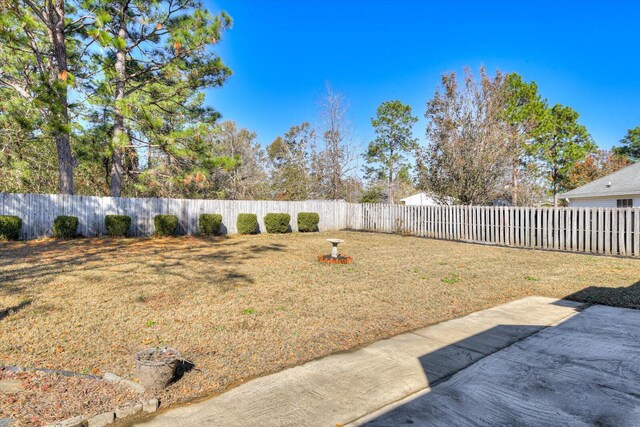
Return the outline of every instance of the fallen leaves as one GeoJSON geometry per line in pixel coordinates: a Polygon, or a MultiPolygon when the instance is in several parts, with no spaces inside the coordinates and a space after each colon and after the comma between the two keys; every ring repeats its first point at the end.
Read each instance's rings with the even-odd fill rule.
{"type": "Polygon", "coordinates": [[[23,390],[4,396],[0,395],[0,418],[17,416],[19,421],[18,425],[33,427],[51,423],[66,418],[80,414],[96,414],[112,408],[124,402],[133,400],[137,397],[132,391],[113,384],[84,377],[70,377],[52,373],[46,373],[39,371],[16,372],[0,369],[0,380],[13,379],[21,380],[23,390]]]}

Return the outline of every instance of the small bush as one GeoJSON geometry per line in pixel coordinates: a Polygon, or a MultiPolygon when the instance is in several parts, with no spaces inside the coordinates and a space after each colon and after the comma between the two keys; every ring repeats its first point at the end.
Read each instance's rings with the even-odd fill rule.
{"type": "Polygon", "coordinates": [[[162,237],[171,236],[175,236],[177,231],[178,225],[178,220],[177,216],[173,215],[157,215],[154,217],[155,235],[162,237]]]}
{"type": "Polygon", "coordinates": [[[213,235],[219,235],[222,223],[222,215],[218,214],[201,214],[199,217],[199,222],[200,234],[208,236],[213,235]]]}
{"type": "Polygon", "coordinates": [[[107,231],[108,235],[112,237],[125,237],[128,231],[131,224],[131,217],[124,215],[105,215],[105,224],[107,231]]]}
{"type": "Polygon", "coordinates": [[[264,218],[265,227],[268,233],[286,233],[290,231],[290,225],[291,215],[284,213],[267,213],[264,218]]]}
{"type": "Polygon", "coordinates": [[[298,230],[301,232],[315,232],[319,231],[318,225],[320,218],[318,213],[300,212],[297,217],[298,225],[298,230]]]}
{"type": "Polygon", "coordinates": [[[77,216],[59,216],[54,219],[53,232],[54,236],[58,238],[71,238],[76,237],[77,233],[78,224],[79,222],[77,216]]]}
{"type": "Polygon", "coordinates": [[[18,240],[20,231],[22,226],[22,220],[18,216],[0,215],[0,240],[18,240]]]}
{"type": "Polygon", "coordinates": [[[256,214],[244,213],[239,213],[237,219],[237,230],[238,234],[254,234],[258,233],[258,223],[256,214]]]}

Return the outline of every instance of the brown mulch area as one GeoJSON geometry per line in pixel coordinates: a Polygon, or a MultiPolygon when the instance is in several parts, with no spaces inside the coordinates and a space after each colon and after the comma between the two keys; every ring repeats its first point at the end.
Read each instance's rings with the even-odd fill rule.
{"type": "Polygon", "coordinates": [[[97,414],[111,410],[124,403],[135,401],[138,397],[135,393],[116,385],[85,377],[69,377],[53,373],[45,373],[37,371],[15,372],[0,369],[0,381],[7,380],[19,380],[23,389],[17,393],[0,394],[0,418],[16,418],[19,426],[39,426],[51,421],[83,414],[97,414]]]}
{"type": "MultiPolygon", "coordinates": [[[[446,320],[529,295],[548,296],[640,308],[640,260],[504,248],[372,233],[335,232],[301,234],[244,236],[227,238],[105,239],[52,240],[0,243],[0,314],[0,364],[41,367],[91,373],[111,372],[135,380],[135,353],[150,346],[168,346],[178,349],[196,368],[159,395],[164,405],[217,393],[243,381],[339,351],[355,348],[379,339],[446,320]],[[316,258],[329,250],[328,236],[346,240],[339,249],[354,259],[349,265],[325,265],[316,258]]],[[[74,404],[71,395],[60,393],[59,402],[64,410],[74,404]]],[[[47,421],[65,417],[53,411],[47,421]]]]}

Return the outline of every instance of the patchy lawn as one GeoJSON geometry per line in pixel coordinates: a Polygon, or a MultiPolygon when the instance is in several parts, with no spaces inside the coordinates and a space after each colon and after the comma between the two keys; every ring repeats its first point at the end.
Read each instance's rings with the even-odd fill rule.
{"type": "MultiPolygon", "coordinates": [[[[0,364],[50,368],[91,373],[113,372],[128,378],[135,378],[134,353],[150,346],[168,345],[179,349],[197,367],[160,395],[164,405],[182,400],[220,392],[240,382],[332,353],[357,347],[379,339],[449,319],[529,295],[540,295],[640,308],[640,260],[512,249],[373,233],[335,232],[323,233],[249,236],[209,239],[187,237],[171,239],[90,239],[0,243],[0,364]],[[339,248],[355,259],[349,265],[328,265],[317,262],[317,255],[331,252],[325,239],[331,236],[346,240],[339,248]]],[[[0,401],[0,418],[12,410],[9,400],[0,401]]],[[[62,418],[71,414],[63,403],[57,414],[62,418]]]]}

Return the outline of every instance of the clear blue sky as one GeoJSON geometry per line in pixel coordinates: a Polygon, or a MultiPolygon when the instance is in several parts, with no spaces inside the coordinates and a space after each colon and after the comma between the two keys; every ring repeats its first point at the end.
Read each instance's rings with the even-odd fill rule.
{"type": "Polygon", "coordinates": [[[259,141],[266,145],[294,124],[317,121],[319,100],[326,81],[350,100],[352,122],[360,141],[366,143],[373,137],[370,121],[379,103],[396,98],[409,104],[421,119],[414,129],[414,135],[424,142],[424,113],[426,101],[431,98],[443,72],[455,71],[461,73],[465,65],[476,71],[483,64],[490,71],[518,72],[527,80],[537,81],[541,93],[551,104],[560,103],[574,107],[600,147],[609,148],[620,140],[628,128],[640,125],[640,2],[552,1],[338,1],[204,0],[212,11],[226,10],[234,20],[233,28],[225,34],[216,49],[235,73],[223,87],[207,91],[207,103],[221,112],[224,117],[257,132],[259,141]]]}

